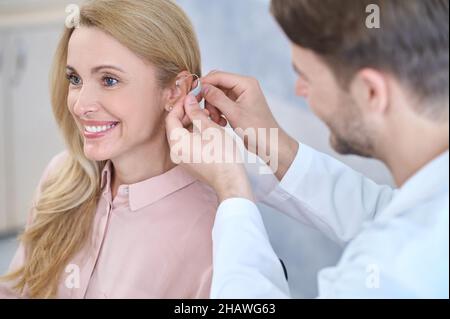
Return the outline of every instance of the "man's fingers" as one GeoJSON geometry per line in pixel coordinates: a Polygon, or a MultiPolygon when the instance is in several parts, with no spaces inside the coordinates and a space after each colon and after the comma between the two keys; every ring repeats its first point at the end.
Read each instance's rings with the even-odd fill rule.
{"type": "Polygon", "coordinates": [[[183,127],[186,127],[191,124],[191,121],[188,115],[186,114],[185,114],[182,120],[182,123],[183,127]]]}
{"type": "Polygon", "coordinates": [[[227,126],[228,122],[224,117],[221,117],[218,123],[219,125],[223,127],[227,126]]]}
{"type": "Polygon", "coordinates": [[[239,97],[246,89],[242,87],[242,83],[248,83],[248,78],[238,75],[221,71],[215,71],[211,72],[202,78],[202,84],[208,84],[212,85],[216,87],[220,87],[224,89],[231,90],[239,97]]]}
{"type": "MultiPolygon", "coordinates": [[[[236,103],[227,97],[225,93],[217,87],[210,85],[205,85],[203,92],[203,96],[206,102],[207,107],[209,105],[208,109],[211,109],[211,106],[215,108],[227,118],[232,119],[236,111],[236,103]]],[[[219,118],[216,119],[219,120],[219,118]]]]}
{"type": "Polygon", "coordinates": [[[216,123],[218,124],[219,121],[221,117],[222,113],[215,107],[209,103],[205,101],[205,110],[208,110],[210,114],[211,119],[216,123]]]}
{"type": "Polygon", "coordinates": [[[166,133],[168,141],[170,145],[177,140],[182,136],[189,133],[184,127],[182,120],[185,114],[182,104],[174,107],[174,109],[170,112],[168,114],[165,121],[166,125],[166,133]]]}
{"type": "Polygon", "coordinates": [[[199,104],[195,97],[191,94],[190,94],[186,97],[184,106],[186,113],[190,120],[196,128],[200,131],[201,131],[201,127],[206,128],[210,126],[210,121],[206,112],[200,108],[199,104]]]}
{"type": "MultiPolygon", "coordinates": [[[[183,127],[188,128],[188,131],[192,123],[191,120],[187,114],[185,114],[181,122],[182,122],[183,127]]],[[[209,117],[211,116],[211,112],[205,108],[205,109],[202,110],[208,118],[209,117]]]]}

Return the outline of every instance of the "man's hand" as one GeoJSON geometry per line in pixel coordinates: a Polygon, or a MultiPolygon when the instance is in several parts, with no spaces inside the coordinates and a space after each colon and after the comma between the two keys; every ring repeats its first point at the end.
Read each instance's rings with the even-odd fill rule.
{"type": "Polygon", "coordinates": [[[214,188],[218,195],[220,202],[233,197],[239,197],[253,200],[251,188],[244,168],[240,159],[240,154],[235,141],[222,127],[211,121],[205,113],[200,107],[195,97],[191,95],[188,95],[183,105],[176,106],[166,117],[166,131],[171,151],[171,155],[172,161],[183,166],[195,176],[202,180],[214,188]],[[186,115],[193,124],[192,133],[184,127],[182,122],[186,115]]]}
{"type": "Polygon", "coordinates": [[[277,123],[268,105],[264,95],[256,79],[241,76],[223,72],[215,71],[202,78],[203,90],[203,96],[205,99],[205,107],[210,113],[211,119],[222,126],[226,125],[226,121],[235,129],[237,134],[242,138],[247,149],[259,156],[265,161],[268,161],[260,155],[263,154],[271,154],[272,150],[278,152],[278,161],[277,165],[268,165],[277,168],[275,174],[280,181],[287,171],[296,155],[298,150],[298,143],[285,132],[277,123]],[[269,133],[271,128],[278,130],[278,138],[277,143],[270,143],[269,133]],[[248,128],[256,132],[255,139],[243,134],[248,128]],[[257,135],[262,133],[267,135],[263,138],[257,135]]]}

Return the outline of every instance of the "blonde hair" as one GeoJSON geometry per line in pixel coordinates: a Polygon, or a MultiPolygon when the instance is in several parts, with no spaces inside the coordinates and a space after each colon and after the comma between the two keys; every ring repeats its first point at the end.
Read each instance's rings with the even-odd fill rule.
{"type": "MultiPolygon", "coordinates": [[[[30,298],[56,298],[59,281],[66,265],[89,241],[95,212],[100,195],[101,172],[106,162],[88,161],[83,152],[83,139],[67,106],[68,84],[66,78],[66,68],[68,45],[73,29],[65,29],[55,54],[51,76],[51,96],[53,113],[65,140],[68,150],[68,157],[48,177],[42,184],[40,195],[32,210],[33,221],[22,235],[21,240],[26,252],[26,259],[21,268],[3,277],[3,280],[14,281],[16,290],[30,298]]],[[[185,71],[201,76],[200,54],[197,40],[189,19],[176,4],[168,0],[93,0],[85,3],[80,10],[80,26],[96,27],[115,38],[137,55],[151,63],[158,71],[158,79],[162,88],[171,84],[180,72],[185,71]]]]}

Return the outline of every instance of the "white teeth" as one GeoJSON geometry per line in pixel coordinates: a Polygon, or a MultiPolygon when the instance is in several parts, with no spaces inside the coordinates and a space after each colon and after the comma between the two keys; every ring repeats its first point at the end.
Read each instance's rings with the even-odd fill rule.
{"type": "Polygon", "coordinates": [[[115,124],[110,124],[112,125],[96,126],[85,126],[85,131],[91,133],[97,133],[106,131],[111,129],[115,127],[117,125],[115,124]]]}

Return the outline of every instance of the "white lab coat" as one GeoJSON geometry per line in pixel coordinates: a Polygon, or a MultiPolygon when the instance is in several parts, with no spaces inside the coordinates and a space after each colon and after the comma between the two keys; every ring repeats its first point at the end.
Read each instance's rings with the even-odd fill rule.
{"type": "MultiPolygon", "coordinates": [[[[324,269],[318,275],[319,298],[449,298],[449,156],[448,151],[429,163],[413,176],[398,190],[376,184],[333,158],[302,144],[296,157],[283,179],[266,197],[264,202],[302,222],[315,227],[345,247],[344,253],[336,266],[324,269]]],[[[211,298],[286,298],[291,295],[279,260],[271,246],[258,209],[253,202],[240,198],[233,198],[225,201],[219,206],[213,231],[213,264],[214,268],[211,293],[211,298]]]]}

